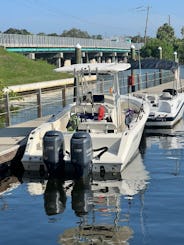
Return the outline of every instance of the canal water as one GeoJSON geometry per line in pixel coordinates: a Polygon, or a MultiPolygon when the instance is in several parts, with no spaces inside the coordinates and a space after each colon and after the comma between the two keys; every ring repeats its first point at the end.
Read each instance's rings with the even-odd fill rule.
{"type": "Polygon", "coordinates": [[[1,179],[0,186],[0,244],[28,245],[81,244],[121,244],[140,245],[144,244],[155,245],[161,244],[174,245],[184,244],[184,227],[183,223],[184,215],[184,197],[183,193],[184,187],[184,119],[173,130],[152,131],[145,131],[141,144],[140,151],[135,160],[130,163],[121,176],[112,175],[110,176],[91,176],[88,178],[77,179],[74,181],[59,179],[47,179],[31,174],[26,173],[18,177],[12,174],[1,179]]]}

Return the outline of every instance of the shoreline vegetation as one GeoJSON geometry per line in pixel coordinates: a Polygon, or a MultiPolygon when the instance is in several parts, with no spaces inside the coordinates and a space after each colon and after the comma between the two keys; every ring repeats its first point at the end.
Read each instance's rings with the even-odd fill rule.
{"type": "Polygon", "coordinates": [[[0,90],[4,87],[21,84],[26,84],[39,82],[52,80],[56,80],[68,78],[72,77],[73,76],[65,73],[58,73],[54,72],[54,68],[57,68],[53,65],[49,64],[45,61],[41,60],[36,60],[38,61],[28,59],[28,58],[21,54],[14,53],[10,53],[7,51],[2,47],[0,47],[0,90]]]}

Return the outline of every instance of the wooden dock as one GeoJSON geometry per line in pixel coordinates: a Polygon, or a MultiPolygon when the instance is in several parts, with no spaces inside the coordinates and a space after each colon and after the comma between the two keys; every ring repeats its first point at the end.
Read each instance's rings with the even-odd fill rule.
{"type": "Polygon", "coordinates": [[[0,129],[0,164],[5,163],[6,163],[13,160],[14,159],[20,159],[26,144],[26,141],[27,137],[32,130],[37,127],[44,122],[47,121],[50,116],[46,116],[48,117],[39,118],[34,120],[19,124],[14,125],[10,127],[0,129]]]}
{"type": "MultiPolygon", "coordinates": [[[[44,122],[48,120],[49,116],[44,117],[40,118],[34,120],[19,124],[9,127],[0,129],[0,164],[6,163],[11,161],[15,159],[21,159],[26,143],[27,136],[28,136],[31,131],[32,130],[37,127],[44,122]]],[[[141,93],[140,92],[160,94],[163,89],[168,88],[173,88],[173,82],[168,82],[170,83],[165,83],[154,87],[145,89],[140,91],[135,92],[137,93],[141,93]]],[[[178,87],[179,88],[184,88],[184,79],[182,79],[178,87]]]]}

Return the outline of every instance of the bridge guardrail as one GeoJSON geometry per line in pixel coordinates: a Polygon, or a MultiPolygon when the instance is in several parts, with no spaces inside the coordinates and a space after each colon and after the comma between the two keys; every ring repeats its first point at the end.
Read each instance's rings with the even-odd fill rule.
{"type": "MultiPolygon", "coordinates": [[[[100,48],[117,48],[126,50],[130,50],[132,44],[125,41],[116,41],[106,40],[92,39],[78,38],[66,37],[52,36],[32,35],[10,34],[8,34],[0,33],[0,46],[7,47],[71,47],[75,48],[78,43],[83,47],[100,48]]],[[[134,44],[136,49],[140,48],[142,44],[134,44]]]]}

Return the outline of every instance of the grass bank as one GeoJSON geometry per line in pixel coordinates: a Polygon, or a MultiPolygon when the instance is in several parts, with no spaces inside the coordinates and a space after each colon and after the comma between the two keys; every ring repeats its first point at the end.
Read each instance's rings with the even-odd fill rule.
{"type": "Polygon", "coordinates": [[[54,80],[67,78],[72,76],[67,74],[54,72],[53,70],[55,66],[49,64],[45,61],[40,61],[42,60],[37,61],[31,60],[24,56],[25,55],[14,53],[10,53],[5,50],[1,47],[0,48],[0,81],[3,86],[7,86],[20,84],[24,84],[45,81],[54,80]]]}

